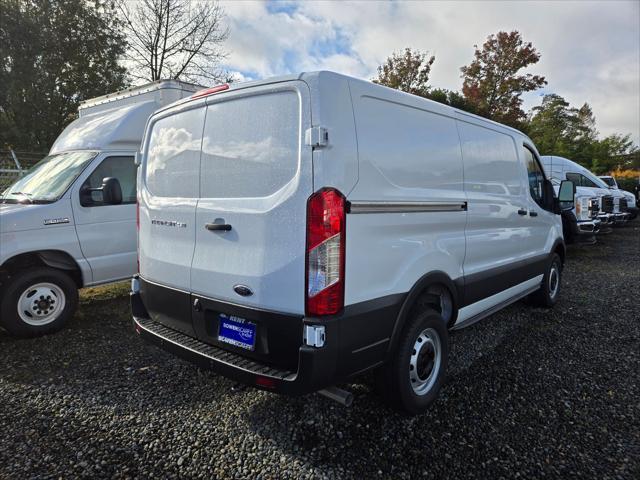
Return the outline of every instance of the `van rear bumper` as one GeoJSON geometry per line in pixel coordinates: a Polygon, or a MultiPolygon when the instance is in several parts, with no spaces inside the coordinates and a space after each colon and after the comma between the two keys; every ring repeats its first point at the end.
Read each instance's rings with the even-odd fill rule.
{"type": "Polygon", "coordinates": [[[264,390],[294,396],[303,395],[331,386],[356,374],[380,364],[384,361],[393,326],[402,296],[391,302],[377,302],[374,310],[359,307],[346,309],[345,315],[319,318],[300,318],[301,333],[304,325],[322,325],[326,331],[324,345],[320,347],[308,346],[300,336],[297,352],[297,364],[292,370],[255,358],[250,358],[237,349],[221,347],[210,342],[205,342],[184,331],[178,330],[152,319],[145,307],[142,295],[134,289],[130,298],[135,330],[144,340],[188,361],[238,382],[264,390]],[[372,341],[381,336],[383,341],[372,341]]]}
{"type": "Polygon", "coordinates": [[[327,348],[318,349],[308,346],[301,346],[298,372],[293,372],[268,366],[207,344],[180,332],[168,328],[155,321],[134,316],[133,320],[136,331],[144,340],[161,348],[166,351],[197,365],[202,368],[211,370],[230,379],[264,390],[294,396],[310,393],[332,385],[335,371],[335,353],[327,348]]]}

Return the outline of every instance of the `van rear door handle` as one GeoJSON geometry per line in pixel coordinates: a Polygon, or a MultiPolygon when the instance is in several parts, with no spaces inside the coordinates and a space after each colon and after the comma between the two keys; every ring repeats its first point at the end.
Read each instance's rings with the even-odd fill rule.
{"type": "Polygon", "coordinates": [[[527,214],[527,210],[523,209],[519,209],[518,212],[519,215],[525,215],[527,214]]]}
{"type": "Polygon", "coordinates": [[[231,231],[233,227],[229,224],[209,223],[205,223],[205,228],[210,231],[231,231]]]}
{"type": "Polygon", "coordinates": [[[534,211],[530,211],[529,214],[531,217],[535,217],[538,216],[538,213],[534,211]]]}

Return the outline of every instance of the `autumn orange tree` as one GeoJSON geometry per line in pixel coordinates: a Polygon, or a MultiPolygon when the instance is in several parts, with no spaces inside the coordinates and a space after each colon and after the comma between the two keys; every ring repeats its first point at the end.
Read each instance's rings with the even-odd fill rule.
{"type": "Polygon", "coordinates": [[[463,82],[462,92],[467,101],[473,106],[476,113],[485,117],[519,128],[526,119],[526,115],[522,108],[522,93],[539,89],[547,83],[544,77],[527,73],[521,73],[521,70],[540,61],[540,55],[530,42],[525,42],[518,31],[506,32],[501,31],[488,37],[480,50],[476,44],[474,59],[469,65],[461,67],[463,82]]]}
{"type": "Polygon", "coordinates": [[[412,94],[424,97],[428,96],[429,88],[428,81],[432,65],[436,59],[434,55],[429,56],[427,52],[405,48],[404,52],[400,53],[393,52],[391,56],[387,58],[384,64],[378,67],[378,76],[372,81],[374,82],[412,94]]]}

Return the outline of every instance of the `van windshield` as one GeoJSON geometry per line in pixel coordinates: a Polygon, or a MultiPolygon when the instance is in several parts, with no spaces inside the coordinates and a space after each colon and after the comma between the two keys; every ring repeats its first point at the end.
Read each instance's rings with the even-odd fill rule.
{"type": "Polygon", "coordinates": [[[60,198],[83,170],[98,154],[94,151],[73,151],[47,156],[29,169],[26,174],[4,190],[0,198],[0,203],[52,203],[60,198]]]}
{"type": "Polygon", "coordinates": [[[603,181],[607,184],[607,185],[611,187],[615,187],[616,185],[614,179],[611,177],[598,177],[603,181]]]}

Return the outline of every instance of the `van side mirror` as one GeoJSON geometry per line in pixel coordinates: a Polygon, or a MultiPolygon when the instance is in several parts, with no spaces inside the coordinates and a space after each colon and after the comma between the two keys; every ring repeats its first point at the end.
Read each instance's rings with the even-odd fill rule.
{"type": "Polygon", "coordinates": [[[90,187],[87,185],[83,186],[80,191],[80,202],[83,207],[96,206],[96,200],[92,197],[92,192],[100,192],[102,197],[102,205],[117,205],[122,203],[122,192],[119,180],[113,177],[105,177],[102,181],[102,186],[95,188],[90,187]]]}
{"type": "Polygon", "coordinates": [[[136,151],[135,154],[134,159],[134,163],[137,167],[141,165],[142,159],[142,155],[140,151],[136,151]]]}
{"type": "Polygon", "coordinates": [[[569,210],[573,208],[575,199],[576,188],[573,182],[568,180],[563,180],[560,185],[558,196],[558,201],[562,210],[569,210]]]}
{"type": "Polygon", "coordinates": [[[121,186],[117,178],[111,177],[105,177],[100,188],[102,192],[103,199],[103,203],[109,205],[117,205],[122,203],[122,193],[121,186]]]}

